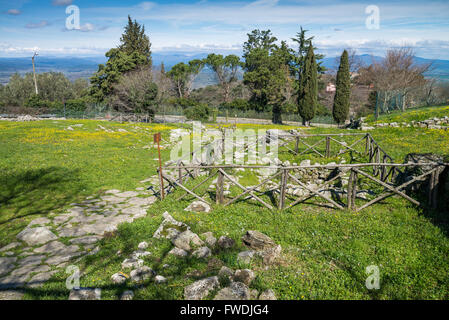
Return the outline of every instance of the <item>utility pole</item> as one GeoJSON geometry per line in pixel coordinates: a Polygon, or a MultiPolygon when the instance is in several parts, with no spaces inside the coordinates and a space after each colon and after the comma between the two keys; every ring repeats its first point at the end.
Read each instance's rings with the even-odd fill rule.
{"type": "Polygon", "coordinates": [[[32,58],[33,72],[34,83],[35,87],[35,92],[37,96],[38,94],[38,90],[36,77],[35,66],[35,58],[38,54],[35,52],[32,58]]]}

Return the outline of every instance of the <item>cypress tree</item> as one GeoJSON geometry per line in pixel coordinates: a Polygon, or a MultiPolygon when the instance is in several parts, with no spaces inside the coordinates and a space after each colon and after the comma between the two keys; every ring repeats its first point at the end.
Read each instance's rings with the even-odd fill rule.
{"type": "Polygon", "coordinates": [[[350,75],[348,58],[348,54],[345,49],[340,60],[340,65],[337,73],[336,84],[336,91],[334,99],[333,110],[333,117],[335,121],[339,124],[343,123],[347,118],[349,113],[350,99],[350,89],[351,85],[350,80],[350,75]]]}
{"type": "Polygon", "coordinates": [[[314,118],[317,102],[317,94],[318,90],[317,83],[317,67],[312,45],[310,45],[306,56],[305,61],[304,67],[302,72],[299,85],[298,96],[298,111],[302,119],[303,125],[305,125],[314,118]]]}

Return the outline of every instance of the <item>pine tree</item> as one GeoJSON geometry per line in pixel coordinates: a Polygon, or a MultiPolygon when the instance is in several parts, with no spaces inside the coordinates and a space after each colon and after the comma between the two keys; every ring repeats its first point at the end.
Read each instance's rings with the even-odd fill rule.
{"type": "Polygon", "coordinates": [[[128,24],[125,28],[120,40],[120,45],[116,48],[111,49],[105,54],[108,59],[106,65],[100,64],[97,71],[90,79],[91,85],[90,90],[90,94],[96,101],[101,102],[105,101],[113,92],[114,85],[117,84],[122,76],[130,71],[134,71],[142,67],[147,68],[152,66],[151,54],[149,37],[145,33],[145,28],[139,24],[136,20],[132,21],[130,16],[128,16],[128,24]]]}
{"type": "Polygon", "coordinates": [[[317,85],[317,66],[313,50],[313,46],[310,45],[307,52],[305,59],[304,67],[302,73],[300,80],[298,94],[298,111],[301,117],[302,117],[303,125],[307,125],[309,121],[313,119],[315,112],[317,104],[317,94],[318,90],[317,85]]]}
{"type": "Polygon", "coordinates": [[[350,99],[350,90],[351,88],[349,67],[348,54],[345,49],[340,60],[340,65],[337,73],[336,84],[336,91],[334,99],[333,110],[333,117],[335,121],[339,124],[343,123],[347,118],[349,113],[350,99]]]}
{"type": "Polygon", "coordinates": [[[131,17],[128,15],[128,24],[125,28],[120,40],[121,44],[120,43],[119,49],[129,55],[133,53],[138,53],[146,57],[147,63],[151,66],[152,62],[151,57],[151,44],[149,38],[145,33],[145,27],[139,24],[136,20],[132,21],[131,17]]]}

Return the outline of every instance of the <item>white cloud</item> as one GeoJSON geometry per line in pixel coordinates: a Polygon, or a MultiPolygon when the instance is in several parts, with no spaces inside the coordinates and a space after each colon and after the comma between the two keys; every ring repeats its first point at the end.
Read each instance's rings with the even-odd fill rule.
{"type": "Polygon", "coordinates": [[[38,23],[29,23],[25,26],[26,28],[31,29],[43,28],[49,25],[49,22],[47,20],[43,20],[38,23]]]}
{"type": "Polygon", "coordinates": [[[55,6],[67,6],[72,4],[73,2],[73,0],[53,0],[52,3],[55,6]]]}
{"type": "Polygon", "coordinates": [[[89,23],[85,23],[85,24],[80,26],[80,31],[85,32],[90,32],[95,30],[95,26],[93,24],[89,23]]]}
{"type": "Polygon", "coordinates": [[[68,47],[52,48],[36,46],[25,47],[17,46],[13,46],[7,43],[0,43],[0,56],[7,56],[11,55],[16,56],[24,56],[32,54],[35,52],[39,52],[40,55],[103,55],[110,48],[90,47],[68,47]]]}
{"type": "Polygon", "coordinates": [[[138,7],[145,11],[147,11],[155,7],[156,5],[155,3],[146,1],[147,2],[143,2],[138,5],[138,7]]]}
{"type": "Polygon", "coordinates": [[[21,13],[21,11],[17,9],[9,9],[6,13],[10,15],[20,15],[21,13]]]}

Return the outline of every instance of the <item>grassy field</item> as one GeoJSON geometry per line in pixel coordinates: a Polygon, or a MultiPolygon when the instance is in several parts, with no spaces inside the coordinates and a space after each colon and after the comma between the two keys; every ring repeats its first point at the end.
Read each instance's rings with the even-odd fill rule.
{"type": "MultiPolygon", "coordinates": [[[[146,259],[146,264],[169,279],[169,284],[162,286],[149,282],[137,288],[131,286],[136,299],[182,299],[184,287],[198,278],[185,276],[196,269],[200,277],[215,274],[220,266],[192,258],[184,260],[166,256],[172,245],[166,240],[153,240],[152,235],[162,221],[162,213],[167,210],[175,219],[188,223],[197,234],[211,230],[216,237],[227,235],[236,240],[238,246],[230,251],[215,252],[216,256],[228,266],[234,268],[247,267],[237,262],[236,257],[243,247],[240,239],[246,230],[260,230],[282,245],[283,253],[279,264],[267,270],[257,263],[248,266],[258,274],[251,287],[260,291],[272,287],[279,299],[449,299],[449,245],[447,220],[436,212],[417,208],[404,200],[393,198],[359,213],[327,209],[310,205],[299,206],[281,213],[269,211],[255,204],[242,202],[230,207],[215,206],[211,213],[191,213],[184,211],[190,201],[177,201],[178,191],[162,202],[155,203],[148,211],[148,216],[120,226],[118,231],[101,241],[101,250],[95,255],[84,258],[80,264],[82,271],[81,286],[102,288],[102,298],[115,300],[127,286],[114,286],[109,277],[119,271],[121,262],[143,241],[149,242],[152,256],[146,259]],[[381,290],[369,291],[365,286],[365,267],[378,264],[381,274],[381,290]],[[163,264],[169,264],[170,268],[162,269],[163,264]]],[[[61,211],[70,204],[92,195],[97,195],[109,189],[132,190],[141,185],[140,181],[156,173],[157,154],[152,145],[152,133],[160,131],[166,139],[172,126],[165,125],[125,124],[86,120],[82,121],[42,121],[22,123],[0,122],[0,247],[13,241],[16,235],[34,218],[61,211]]],[[[449,131],[403,128],[380,128],[370,132],[383,148],[400,163],[409,152],[430,152],[449,155],[449,131]]],[[[26,299],[67,299],[68,291],[65,287],[66,273],[60,272],[41,288],[27,290],[26,299]]],[[[311,133],[348,132],[338,129],[315,129],[304,130],[311,133]]],[[[242,128],[266,129],[274,126],[241,125],[242,128]]],[[[282,158],[298,162],[306,157],[296,159],[289,154],[281,154],[282,158]]],[[[169,149],[163,149],[163,160],[169,160],[169,149]]]]}
{"type": "Polygon", "coordinates": [[[380,122],[389,122],[387,123],[396,122],[402,122],[421,121],[436,118],[434,117],[440,118],[445,116],[449,116],[449,106],[432,106],[430,107],[425,107],[413,108],[409,109],[405,112],[401,112],[398,110],[394,111],[389,114],[383,114],[379,116],[377,121],[374,121],[374,115],[369,115],[365,121],[373,123],[380,122]]]}

